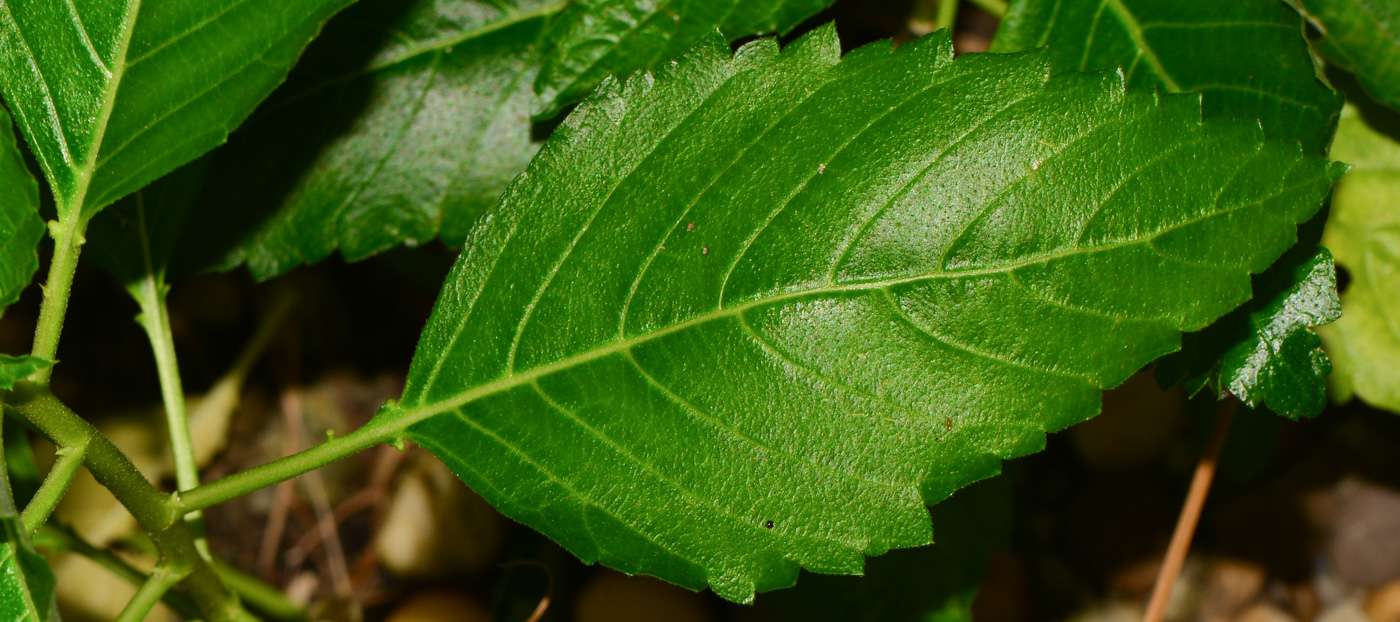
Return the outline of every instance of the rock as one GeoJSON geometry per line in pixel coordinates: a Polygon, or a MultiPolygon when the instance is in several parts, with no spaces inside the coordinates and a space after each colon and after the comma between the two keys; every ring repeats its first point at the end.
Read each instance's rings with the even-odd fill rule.
{"type": "Polygon", "coordinates": [[[473,600],[455,592],[441,591],[431,591],[416,594],[408,598],[388,615],[385,622],[488,622],[492,619],[483,608],[473,600]]]}
{"type": "Polygon", "coordinates": [[[437,577],[459,571],[480,571],[495,560],[506,526],[503,518],[483,500],[459,481],[443,463],[423,453],[403,475],[393,494],[381,529],[376,537],[375,544],[380,562],[390,572],[403,577],[437,577]]]}
{"type": "Polygon", "coordinates": [[[1337,505],[1333,532],[1328,547],[1328,554],[1338,574],[1348,583],[1368,588],[1375,587],[1400,578],[1400,491],[1354,479],[1346,479],[1337,486],[1337,505]]]}
{"type": "Polygon", "coordinates": [[[1400,622],[1400,580],[1395,580],[1374,591],[1367,600],[1366,611],[1372,622],[1400,622]]]}
{"type": "Polygon", "coordinates": [[[606,570],[601,572],[581,590],[575,602],[573,619],[577,622],[707,622],[711,619],[706,610],[704,599],[695,593],[650,577],[624,575],[614,571],[606,570]]]}
{"type": "Polygon", "coordinates": [[[1340,603],[1323,611],[1314,622],[1371,622],[1366,613],[1359,602],[1354,600],[1349,600],[1340,603]]]}
{"type": "Polygon", "coordinates": [[[1211,564],[1207,574],[1206,586],[1198,610],[1198,618],[1204,622],[1222,622],[1233,619],[1242,611],[1257,600],[1265,585],[1266,574],[1263,568],[1255,564],[1243,561],[1230,559],[1220,559],[1211,564]]]}
{"type": "Polygon", "coordinates": [[[1245,609],[1244,611],[1234,618],[1234,622],[1298,622],[1295,618],[1287,612],[1271,604],[1265,603],[1259,603],[1245,609]]]}

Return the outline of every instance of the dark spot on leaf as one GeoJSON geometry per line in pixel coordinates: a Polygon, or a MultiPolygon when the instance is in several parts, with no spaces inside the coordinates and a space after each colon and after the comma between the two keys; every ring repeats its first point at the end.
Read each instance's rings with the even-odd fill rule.
{"type": "Polygon", "coordinates": [[[954,426],[953,421],[951,417],[945,417],[944,423],[947,430],[952,430],[954,426]]]}
{"type": "Polygon", "coordinates": [[[708,247],[703,247],[702,250],[702,255],[708,255],[708,247]]]}
{"type": "Polygon", "coordinates": [[[768,520],[765,524],[766,528],[770,529],[774,528],[774,523],[772,520],[768,520]]]}

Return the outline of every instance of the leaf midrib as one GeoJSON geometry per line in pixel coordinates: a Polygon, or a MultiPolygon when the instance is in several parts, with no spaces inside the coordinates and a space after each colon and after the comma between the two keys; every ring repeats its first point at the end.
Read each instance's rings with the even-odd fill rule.
{"type": "MultiPolygon", "coordinates": [[[[846,284],[798,289],[748,301],[731,307],[724,307],[660,329],[613,342],[558,361],[506,376],[471,389],[451,399],[426,404],[418,403],[412,409],[403,410],[401,405],[387,408],[363,429],[366,434],[379,442],[401,436],[404,430],[429,418],[460,407],[487,396],[509,390],[557,372],[623,352],[648,342],[719,319],[738,316],[751,309],[801,298],[888,289],[901,285],[941,279],[958,279],[1009,273],[1024,267],[1091,253],[1102,252],[1144,244],[1166,259],[1178,260],[1162,253],[1151,243],[1159,237],[1202,221],[1235,212],[1305,187],[1317,180],[1310,178],[1296,185],[1280,189],[1270,196],[1222,210],[1214,211],[1180,222],[1149,235],[1093,247],[1078,247],[1063,251],[1030,257],[1014,263],[986,268],[921,274],[904,277],[850,282],[846,284]]],[[[430,383],[421,390],[425,394],[432,388],[430,383]]]]}
{"type": "Polygon", "coordinates": [[[1144,36],[1143,29],[1137,20],[1135,15],[1124,5],[1122,0],[1104,0],[1104,2],[1114,10],[1129,35],[1167,88],[1173,92],[1182,92],[1182,88],[1168,72],[1158,57],[1155,50],[1149,45],[1144,36]]]}

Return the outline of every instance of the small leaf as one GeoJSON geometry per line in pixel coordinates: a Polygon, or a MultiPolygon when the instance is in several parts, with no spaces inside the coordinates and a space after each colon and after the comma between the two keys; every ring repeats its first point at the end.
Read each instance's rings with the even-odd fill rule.
{"type": "Polygon", "coordinates": [[[84,218],[219,144],[283,78],[299,53],[328,17],[353,0],[113,0],[101,2],[6,2],[0,5],[0,87],[50,184],[61,216],[78,208],[84,218]]]}
{"type": "Polygon", "coordinates": [[[718,28],[730,40],[758,34],[785,34],[834,0],[578,0],[554,21],[547,36],[551,46],[535,85],[538,96],[535,103],[536,117],[551,118],[562,108],[586,97],[608,75],[626,76],[637,70],[658,68],[661,63],[679,56],[718,28]]]}
{"type": "Polygon", "coordinates": [[[10,115],[0,106],[0,315],[4,308],[18,299],[22,291],[31,282],[38,267],[37,246],[45,230],[44,222],[39,214],[39,197],[37,184],[25,164],[17,146],[10,115]]]}
{"type": "Polygon", "coordinates": [[[1400,110],[1400,41],[1395,33],[1400,33],[1400,4],[1390,0],[1291,0],[1323,31],[1324,37],[1314,44],[1330,61],[1355,74],[1359,82],[1369,94],[1393,109],[1400,110]]]}
{"type": "Polygon", "coordinates": [[[31,356],[13,356],[0,354],[0,389],[7,390],[13,389],[15,383],[24,379],[41,369],[51,367],[55,362],[31,356]]]}
{"type": "Polygon", "coordinates": [[[1343,315],[1339,321],[1319,329],[1325,347],[1336,368],[1331,378],[1336,400],[1345,401],[1355,395],[1370,404],[1400,413],[1400,143],[1391,135],[1378,133],[1353,105],[1345,108],[1333,148],[1334,156],[1352,165],[1352,170],[1337,184],[1323,241],[1350,276],[1350,285],[1341,295],[1343,315]]]}
{"type": "Polygon", "coordinates": [[[776,606],[791,620],[858,620],[865,622],[972,622],[971,608],[988,565],[988,555],[1007,546],[1012,524],[1012,490],[1007,477],[1001,476],[967,487],[931,509],[935,545],[892,552],[868,561],[863,577],[804,576],[793,589],[776,592],[759,600],[760,605],[776,606]]]}
{"type": "Polygon", "coordinates": [[[1317,416],[1326,405],[1325,378],[1332,367],[1313,328],[1338,320],[1342,313],[1331,252],[1319,246],[1300,242],[1273,266],[1253,279],[1255,296],[1249,303],[1202,331],[1185,335],[1182,350],[1162,360],[1157,367],[1158,378],[1167,386],[1183,380],[1190,395],[1207,388],[1220,399],[1231,393],[1254,409],[1266,405],[1274,412],[1292,419],[1317,416]]]}
{"type": "Polygon", "coordinates": [[[794,582],[799,565],[820,573],[858,574],[866,556],[929,543],[928,504],[998,471],[1000,460],[1042,449],[1045,434],[1094,416],[1103,390],[1179,345],[1181,331],[1201,329],[1250,297],[1249,273],[1262,271],[1290,246],[1342,170],[1288,142],[1265,142],[1257,123],[1201,120],[1198,98],[1126,91],[1115,74],[1051,74],[1045,54],[969,55],[955,62],[945,32],[899,47],[867,46],[842,59],[834,30],[826,26],[779,52],[772,38],[749,44],[732,57],[717,37],[658,73],[606,84],[568,118],[467,243],[419,343],[402,401],[385,409],[374,424],[386,438],[405,430],[505,514],[543,531],[579,557],[739,600],[794,582]]]}
{"type": "Polygon", "coordinates": [[[1048,46],[1056,72],[1122,68],[1129,86],[1153,86],[1172,92],[1202,92],[1204,118],[1260,119],[1269,139],[1300,140],[1307,152],[1325,153],[1344,99],[1320,78],[1303,33],[1302,17],[1280,0],[1013,0],[990,50],[998,53],[1048,46]]]}
{"type": "MultiPolygon", "coordinates": [[[[3,452],[0,450],[0,618],[8,622],[45,622],[58,620],[55,597],[55,577],[46,560],[34,551],[21,521],[10,491],[10,486],[5,473],[3,452]]],[[[0,380],[9,374],[14,358],[0,355],[0,380]]]]}

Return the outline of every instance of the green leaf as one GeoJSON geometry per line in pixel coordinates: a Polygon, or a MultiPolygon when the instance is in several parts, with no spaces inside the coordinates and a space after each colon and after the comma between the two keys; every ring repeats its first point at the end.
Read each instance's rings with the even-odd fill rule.
{"type": "Polygon", "coordinates": [[[547,38],[552,44],[534,87],[538,95],[535,105],[536,117],[550,118],[564,107],[585,98],[609,75],[626,76],[637,70],[658,68],[661,63],[679,56],[718,28],[730,40],[758,34],[786,33],[830,4],[832,0],[578,0],[558,17],[551,26],[547,38]]]}
{"type": "Polygon", "coordinates": [[[55,362],[32,356],[13,356],[0,354],[0,389],[7,390],[13,389],[15,383],[28,377],[36,371],[52,366],[55,362]]]}
{"type": "Polygon", "coordinates": [[[481,214],[495,204],[511,180],[524,169],[539,146],[532,139],[530,111],[541,63],[557,78],[566,66],[587,73],[570,77],[570,93],[551,100],[565,105],[594,89],[609,70],[625,75],[679,55],[725,20],[734,37],[793,25],[831,0],[695,3],[679,7],[669,0],[606,0],[573,5],[545,0],[376,0],[360,4],[330,23],[325,34],[313,44],[289,80],[223,151],[201,202],[210,206],[195,218],[193,238],[180,249],[178,264],[227,270],[244,263],[262,280],[325,258],[337,250],[350,261],[360,260],[401,244],[416,246],[440,236],[449,246],[460,246],[481,214]],[[670,28],[613,32],[619,21],[598,21],[602,14],[643,15],[648,24],[670,28]],[[611,36],[619,43],[614,55],[587,41],[611,36]],[[541,39],[552,18],[555,29],[541,39]]]}
{"type": "Polygon", "coordinates": [[[38,267],[37,246],[45,230],[44,222],[39,214],[39,198],[37,184],[25,164],[17,145],[10,116],[0,106],[0,315],[6,306],[15,302],[24,288],[29,285],[38,267]]]}
{"type": "Polygon", "coordinates": [[[933,508],[931,512],[935,545],[893,552],[869,561],[863,578],[818,575],[804,576],[794,588],[774,593],[759,600],[760,605],[776,605],[792,620],[859,620],[863,622],[972,622],[971,608],[986,569],[989,554],[1007,546],[1012,524],[1012,490],[1007,477],[1001,476],[968,487],[933,508]]]}
{"type": "Polygon", "coordinates": [[[1165,386],[1184,380],[1189,395],[1208,388],[1219,400],[1231,393],[1254,409],[1266,405],[1274,412],[1295,420],[1318,415],[1326,405],[1325,376],[1333,369],[1313,328],[1335,321],[1342,315],[1332,254],[1314,243],[1299,243],[1267,271],[1254,277],[1254,299],[1204,330],[1183,336],[1183,350],[1160,361],[1156,374],[1165,386]]]}
{"type": "Polygon", "coordinates": [[[338,249],[347,259],[358,260],[403,243],[413,246],[433,240],[441,233],[448,243],[459,246],[479,214],[492,205],[535,153],[529,118],[531,87],[538,65],[536,45],[550,14],[560,7],[540,0],[420,0],[377,0],[361,3],[331,22],[288,80],[220,154],[200,203],[206,206],[190,226],[195,232],[177,262],[229,269],[245,262],[257,278],[270,278],[304,263],[316,263],[338,249]]]}
{"type": "MultiPolygon", "coordinates": [[[[16,622],[42,622],[58,620],[55,598],[55,577],[46,560],[32,548],[11,494],[8,479],[5,473],[3,452],[0,452],[0,619],[16,622]]],[[[13,358],[0,355],[0,378],[5,377],[12,365],[13,358]]]]}
{"type": "Polygon", "coordinates": [[[1390,0],[1292,0],[1325,35],[1314,44],[1330,61],[1355,74],[1360,83],[1368,93],[1393,109],[1400,110],[1400,37],[1400,4],[1390,0]]]}
{"type": "Polygon", "coordinates": [[[1337,184],[1323,241],[1352,278],[1342,297],[1343,318],[1319,330],[1325,347],[1336,368],[1331,378],[1335,399],[1343,402],[1354,396],[1376,406],[1400,413],[1400,142],[1372,128],[1354,106],[1349,105],[1344,111],[1333,150],[1334,156],[1352,165],[1351,171],[1337,184]]]}
{"type": "Polygon", "coordinates": [[[1250,297],[1250,278],[1289,248],[1341,170],[1287,142],[1265,142],[1256,123],[1201,120],[1197,98],[1127,92],[1114,74],[1067,74],[1052,80],[1045,55],[969,55],[955,62],[946,32],[891,50],[887,44],[864,47],[842,60],[834,30],[827,26],[779,53],[774,39],[759,40],[731,56],[716,38],[656,74],[610,82],[572,114],[467,242],[419,344],[401,403],[386,408],[374,424],[381,435],[405,430],[504,513],[544,532],[580,557],[740,600],[794,582],[799,565],[818,573],[859,573],[866,555],[929,543],[928,504],[999,471],[999,461],[1043,448],[1044,434],[1092,417],[1104,389],[1179,345],[1180,331],[1201,329],[1250,297]]]}
{"type": "Polygon", "coordinates": [[[219,144],[282,79],[297,56],[327,18],[352,0],[112,0],[101,2],[6,2],[0,6],[0,87],[50,183],[61,217],[77,209],[82,219],[219,144]]]}
{"type": "Polygon", "coordinates": [[[1201,92],[1204,118],[1259,119],[1269,139],[1300,140],[1308,153],[1325,153],[1344,99],[1317,76],[1316,66],[1303,33],[1303,18],[1280,0],[1013,0],[990,50],[998,53],[1048,46],[1056,72],[1122,68],[1129,86],[1154,86],[1170,92],[1201,92]]]}
{"type": "Polygon", "coordinates": [[[175,245],[195,204],[212,159],[205,157],[188,164],[130,195],[96,216],[88,227],[87,238],[93,257],[107,270],[135,297],[140,298],[136,290],[149,275],[163,285],[175,245]]]}

